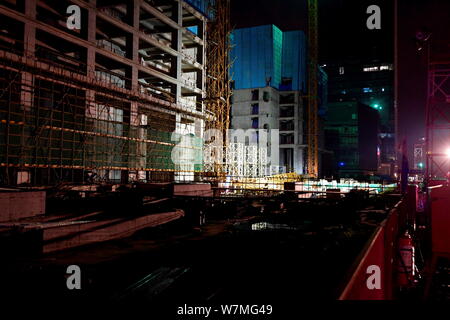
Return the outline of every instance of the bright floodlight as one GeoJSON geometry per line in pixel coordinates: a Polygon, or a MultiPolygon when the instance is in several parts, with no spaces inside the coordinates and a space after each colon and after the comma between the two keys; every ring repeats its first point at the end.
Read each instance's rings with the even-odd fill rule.
{"type": "Polygon", "coordinates": [[[445,153],[447,157],[449,157],[450,159],[450,148],[448,149],[447,149],[445,153]]]}

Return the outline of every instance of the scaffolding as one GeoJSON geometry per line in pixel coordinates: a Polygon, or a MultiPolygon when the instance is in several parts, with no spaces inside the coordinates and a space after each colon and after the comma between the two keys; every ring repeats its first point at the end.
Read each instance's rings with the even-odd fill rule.
{"type": "Polygon", "coordinates": [[[231,90],[229,77],[230,27],[230,0],[209,0],[210,20],[183,1],[165,0],[155,4],[151,1],[121,2],[97,2],[96,7],[86,3],[79,4],[92,19],[87,19],[91,28],[82,32],[68,32],[64,25],[66,1],[59,2],[54,11],[58,23],[48,24],[44,14],[50,9],[44,1],[28,0],[23,8],[13,4],[6,6],[0,5],[0,124],[0,185],[15,185],[52,186],[64,183],[110,183],[149,182],[245,180],[270,174],[267,164],[267,149],[251,146],[228,145],[227,131],[229,124],[231,90]],[[206,134],[211,129],[221,133],[216,137],[206,134]]]}
{"type": "Polygon", "coordinates": [[[98,1],[77,3],[83,12],[82,29],[68,30],[66,10],[71,1],[62,0],[58,2],[27,0],[1,3],[0,11],[0,184],[56,185],[64,182],[83,183],[109,183],[190,181],[199,180],[203,172],[202,156],[204,121],[214,116],[204,109],[206,58],[206,17],[187,2],[171,0],[156,1],[98,1]]]}
{"type": "Polygon", "coordinates": [[[231,91],[229,75],[230,63],[230,36],[231,32],[230,21],[230,0],[216,0],[210,2],[211,18],[207,26],[207,73],[206,86],[207,90],[206,103],[206,109],[212,116],[210,120],[206,122],[205,131],[214,130],[215,134],[209,132],[205,137],[205,144],[214,145],[206,148],[214,153],[206,156],[211,159],[205,169],[218,177],[223,177],[224,169],[224,156],[222,146],[226,148],[227,142],[227,130],[230,124],[230,107],[231,91]]]}
{"type": "Polygon", "coordinates": [[[318,5],[317,0],[308,0],[308,42],[309,58],[308,81],[308,103],[307,136],[308,140],[307,165],[307,171],[310,176],[316,178],[318,177],[319,168],[318,141],[319,141],[318,134],[319,129],[318,126],[318,65],[317,67],[318,59],[318,5]]]}
{"type": "Polygon", "coordinates": [[[243,143],[229,143],[227,146],[223,147],[223,151],[218,149],[221,148],[212,144],[205,145],[204,150],[204,167],[212,170],[215,163],[215,158],[210,155],[221,153],[225,155],[222,167],[224,177],[235,179],[263,177],[269,175],[270,169],[268,162],[267,152],[267,148],[259,147],[256,145],[246,145],[243,143]]]}
{"type": "Polygon", "coordinates": [[[11,48],[0,48],[0,155],[1,183],[9,185],[16,184],[20,175],[22,182],[37,185],[49,185],[65,182],[86,182],[173,181],[175,175],[191,174],[202,171],[201,164],[194,165],[190,170],[183,170],[173,162],[172,153],[175,146],[183,149],[187,153],[192,153],[192,148],[201,153],[201,146],[185,145],[176,142],[181,138],[174,134],[176,127],[176,114],[182,112],[184,117],[196,119],[191,110],[159,98],[144,91],[149,85],[141,85],[139,92],[124,89],[106,77],[91,79],[78,72],[58,67],[54,62],[41,59],[37,61],[26,54],[22,57],[11,48]]]}

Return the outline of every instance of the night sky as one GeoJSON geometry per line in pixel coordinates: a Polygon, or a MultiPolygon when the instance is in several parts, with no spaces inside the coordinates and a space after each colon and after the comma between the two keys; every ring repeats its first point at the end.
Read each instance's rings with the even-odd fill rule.
{"type": "MultiPolygon", "coordinates": [[[[383,60],[392,60],[393,52],[392,0],[319,0],[319,52],[321,62],[333,59],[341,59],[346,57],[375,56],[383,60]],[[380,5],[382,12],[382,30],[375,30],[369,31],[366,27],[366,20],[368,16],[366,12],[367,7],[372,4],[380,5]]],[[[232,24],[235,28],[247,27],[266,24],[274,24],[284,31],[300,29],[307,31],[307,9],[306,0],[280,0],[276,1],[260,0],[232,0],[232,10],[231,14],[232,24]]]]}
{"type": "MultiPolygon", "coordinates": [[[[417,31],[422,29],[433,32],[433,56],[450,51],[450,0],[399,0],[399,67],[399,141],[406,137],[409,145],[409,153],[412,154],[412,144],[421,137],[425,136],[426,71],[425,57],[417,52],[414,38],[417,31]]],[[[320,63],[336,60],[359,58],[376,58],[384,62],[393,62],[394,58],[393,44],[394,38],[393,15],[393,0],[319,0],[319,49],[320,63]],[[365,26],[367,16],[366,12],[367,5],[378,4],[382,11],[382,30],[376,31],[369,31],[365,26]]],[[[232,25],[236,28],[274,23],[283,30],[306,29],[307,24],[306,5],[306,0],[280,0],[276,1],[260,0],[232,0],[232,25]]]]}
{"type": "Polygon", "coordinates": [[[409,145],[409,154],[412,154],[412,144],[418,139],[425,136],[425,121],[426,87],[427,81],[426,76],[426,56],[422,53],[418,54],[415,39],[415,33],[419,30],[424,29],[433,33],[432,38],[432,60],[440,59],[445,53],[450,53],[450,1],[446,0],[399,0],[399,7],[399,109],[399,135],[401,138],[406,137],[409,145]]]}

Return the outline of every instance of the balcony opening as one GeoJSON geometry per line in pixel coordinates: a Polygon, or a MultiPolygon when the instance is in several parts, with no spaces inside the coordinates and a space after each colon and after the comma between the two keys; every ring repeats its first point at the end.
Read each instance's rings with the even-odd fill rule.
{"type": "Polygon", "coordinates": [[[252,123],[252,128],[254,129],[258,129],[259,127],[259,118],[256,117],[251,119],[252,123]]]}
{"type": "MultiPolygon", "coordinates": [[[[119,3],[115,4],[108,0],[97,0],[96,4],[99,11],[107,15],[112,18],[116,19],[127,24],[132,25],[132,6],[128,6],[123,3],[119,3]]],[[[130,5],[132,2],[130,0],[130,5]]]]}
{"type": "Polygon", "coordinates": [[[176,49],[176,40],[173,36],[174,31],[177,31],[173,27],[168,25],[162,21],[152,14],[142,9],[141,8],[140,13],[139,28],[141,32],[157,41],[162,45],[176,49]]]}
{"type": "Polygon", "coordinates": [[[283,106],[281,107],[280,108],[280,117],[294,117],[294,106],[283,106]]]}
{"type": "Polygon", "coordinates": [[[74,3],[64,0],[49,0],[47,1],[37,1],[36,8],[36,20],[37,20],[46,24],[54,27],[66,33],[68,33],[83,39],[87,41],[88,29],[87,27],[88,23],[88,12],[85,8],[80,7],[81,14],[80,29],[69,29],[67,26],[67,19],[71,15],[67,13],[67,8],[74,3]]]}
{"type": "Polygon", "coordinates": [[[106,50],[123,57],[131,59],[132,57],[132,50],[131,46],[132,40],[131,34],[126,33],[122,29],[118,28],[104,20],[97,18],[97,22],[96,43],[98,47],[106,50]]]}
{"type": "Polygon", "coordinates": [[[289,94],[286,94],[280,95],[280,104],[284,104],[295,103],[295,94],[293,93],[289,94]]]}
{"type": "Polygon", "coordinates": [[[0,49],[3,50],[21,55],[23,54],[24,48],[23,38],[24,32],[24,24],[8,17],[0,14],[0,49]]]}
{"type": "Polygon", "coordinates": [[[97,80],[104,82],[117,87],[122,88],[131,89],[131,67],[124,64],[118,62],[100,54],[96,54],[96,67],[95,71],[97,80]]]}
{"type": "Polygon", "coordinates": [[[294,134],[280,134],[280,144],[294,144],[294,134]]]}
{"type": "Polygon", "coordinates": [[[40,30],[36,30],[36,45],[35,52],[36,58],[40,61],[47,63],[81,74],[86,74],[87,68],[87,52],[85,48],[81,47],[54,35],[40,30]]]}
{"type": "Polygon", "coordinates": [[[251,92],[251,99],[252,101],[256,101],[259,100],[259,90],[257,89],[253,90],[251,92]]]}
{"type": "Polygon", "coordinates": [[[251,109],[252,110],[251,113],[253,115],[258,115],[259,113],[259,104],[252,104],[251,109]]]}
{"type": "Polygon", "coordinates": [[[167,81],[160,78],[154,76],[144,71],[140,71],[138,74],[139,87],[141,93],[156,97],[160,99],[174,103],[176,102],[176,98],[174,94],[175,90],[175,85],[167,81]]]}
{"type": "Polygon", "coordinates": [[[175,65],[175,58],[169,54],[165,51],[159,48],[152,45],[146,41],[140,39],[139,46],[139,60],[141,65],[169,75],[174,75],[175,71],[173,67],[175,65]]]}
{"type": "Polygon", "coordinates": [[[283,131],[293,131],[295,129],[294,122],[293,120],[289,120],[285,121],[280,121],[280,130],[283,131]]]}

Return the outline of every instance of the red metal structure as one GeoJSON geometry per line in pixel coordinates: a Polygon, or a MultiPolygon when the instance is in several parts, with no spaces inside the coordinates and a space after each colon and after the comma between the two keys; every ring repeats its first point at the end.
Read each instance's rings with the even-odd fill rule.
{"type": "Polygon", "coordinates": [[[428,77],[428,96],[426,114],[426,150],[427,154],[426,177],[429,181],[447,179],[448,181],[450,168],[450,61],[434,62],[429,64],[428,77]]]}
{"type": "Polygon", "coordinates": [[[340,295],[339,300],[389,300],[394,299],[397,288],[396,270],[398,263],[398,238],[407,220],[407,214],[409,210],[408,201],[402,199],[389,214],[376,230],[357,260],[349,280],[340,295]],[[377,266],[380,268],[381,284],[379,289],[370,288],[367,284],[367,280],[369,276],[368,271],[370,266],[377,266]]]}

